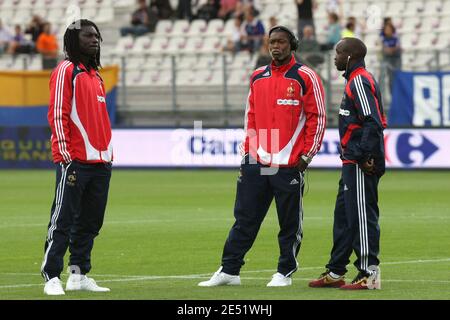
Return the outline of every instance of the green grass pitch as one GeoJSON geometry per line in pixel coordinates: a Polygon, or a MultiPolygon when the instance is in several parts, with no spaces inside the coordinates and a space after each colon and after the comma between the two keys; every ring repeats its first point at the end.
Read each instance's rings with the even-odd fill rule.
{"type": "MultiPolygon", "coordinates": [[[[273,204],[269,212],[253,247],[246,257],[246,263],[242,270],[242,287],[199,288],[196,283],[208,278],[219,266],[223,245],[233,221],[233,208],[236,185],[237,171],[193,170],[140,171],[115,169],[113,175],[104,226],[95,242],[93,253],[93,268],[91,274],[100,284],[111,288],[111,292],[102,294],[68,292],[62,299],[232,299],[434,299],[450,299],[450,172],[393,171],[386,174],[381,181],[379,189],[381,217],[381,261],[382,289],[359,292],[345,292],[335,289],[312,289],[307,287],[307,281],[319,275],[328,259],[331,246],[333,211],[340,171],[323,171],[311,170],[308,175],[308,185],[304,200],[304,238],[298,258],[301,268],[294,274],[292,287],[267,289],[266,285],[275,271],[278,255],[277,233],[278,225],[273,204]]],[[[39,273],[55,180],[54,171],[5,171],[0,172],[0,299],[56,299],[44,296],[42,280],[39,273]]],[[[356,273],[354,267],[350,265],[347,279],[351,280],[356,273]]],[[[62,279],[68,278],[64,272],[62,279]]]]}

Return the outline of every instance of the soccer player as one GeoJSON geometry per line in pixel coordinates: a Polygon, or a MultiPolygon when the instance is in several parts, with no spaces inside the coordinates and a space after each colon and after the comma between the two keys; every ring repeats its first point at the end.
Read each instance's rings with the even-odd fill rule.
{"type": "Polygon", "coordinates": [[[347,81],[342,102],[339,111],[339,126],[342,166],[342,172],[335,207],[334,216],[333,239],[334,243],[327,269],[319,278],[310,282],[309,287],[336,287],[353,290],[375,288],[379,288],[379,247],[380,233],[378,220],[379,216],[378,199],[378,185],[380,178],[385,173],[385,158],[383,130],[386,126],[380,90],[372,75],[365,69],[364,58],[367,52],[366,47],[362,41],[356,38],[344,38],[336,45],[335,65],[338,71],[345,71],[344,76],[347,81]],[[345,284],[344,277],[352,250],[356,253],[357,258],[354,264],[358,270],[358,274],[350,284],[345,284]]]}
{"type": "Polygon", "coordinates": [[[111,128],[106,106],[105,87],[98,71],[101,66],[100,59],[100,45],[102,38],[97,26],[89,20],[78,20],[68,27],[64,36],[64,49],[67,57],[52,73],[50,81],[50,100],[48,119],[52,134],[52,147],[53,159],[56,164],[56,188],[45,246],[45,254],[41,269],[45,282],[44,293],[48,295],[65,295],[60,279],[64,264],[63,260],[67,247],[70,251],[70,273],[65,290],[79,290],[105,292],[110,289],[98,286],[93,279],[86,276],[91,268],[91,255],[94,239],[98,234],[103,222],[107,200],[112,164],[111,128]]]}
{"type": "Polygon", "coordinates": [[[292,31],[282,26],[275,26],[269,32],[269,51],[272,58],[271,64],[256,69],[250,79],[250,89],[245,116],[246,139],[243,145],[243,159],[237,184],[237,192],[234,211],[235,220],[225,244],[222,256],[222,266],[209,280],[199,283],[200,286],[240,285],[239,273],[244,261],[244,256],[252,246],[265,216],[274,197],[275,199],[280,229],[278,236],[280,251],[277,271],[267,285],[273,287],[292,285],[291,275],[298,269],[297,256],[301,245],[302,235],[304,172],[314,156],[319,150],[322,142],[326,121],[323,86],[320,79],[313,70],[296,62],[293,53],[298,47],[298,41],[292,31]]]}

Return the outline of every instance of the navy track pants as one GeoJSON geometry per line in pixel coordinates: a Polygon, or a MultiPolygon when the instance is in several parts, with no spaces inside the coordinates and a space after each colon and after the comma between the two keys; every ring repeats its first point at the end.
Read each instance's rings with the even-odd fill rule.
{"type": "Polygon", "coordinates": [[[302,199],[304,184],[303,174],[295,168],[278,168],[276,174],[263,175],[264,170],[276,170],[276,168],[268,168],[258,163],[251,164],[247,161],[241,165],[237,186],[237,191],[234,210],[235,222],[230,231],[223,250],[222,260],[223,272],[233,275],[238,275],[244,263],[244,256],[251,248],[257,236],[258,232],[273,199],[275,199],[280,229],[278,236],[280,252],[277,271],[282,274],[288,276],[297,270],[298,264],[296,258],[298,254],[303,235],[302,225],[303,215],[303,208],[302,199]]]}
{"type": "Polygon", "coordinates": [[[64,263],[63,259],[68,247],[70,252],[69,265],[75,267],[76,273],[87,274],[91,268],[91,256],[94,240],[102,226],[107,201],[111,171],[111,164],[107,163],[91,164],[85,164],[74,161],[67,165],[58,164],[56,171],[56,185],[55,196],[51,210],[51,216],[44,248],[45,252],[41,272],[46,281],[54,277],[60,277],[64,263]]]}
{"type": "Polygon", "coordinates": [[[331,258],[326,267],[334,273],[342,275],[347,272],[346,267],[350,261],[350,257],[353,250],[357,258],[354,264],[358,270],[367,274],[371,273],[369,266],[379,266],[379,261],[378,257],[379,251],[380,229],[379,227],[378,186],[380,177],[375,175],[366,175],[357,164],[344,164],[342,168],[342,174],[339,184],[339,188],[335,206],[334,216],[333,237],[333,247],[331,253],[331,258]]]}

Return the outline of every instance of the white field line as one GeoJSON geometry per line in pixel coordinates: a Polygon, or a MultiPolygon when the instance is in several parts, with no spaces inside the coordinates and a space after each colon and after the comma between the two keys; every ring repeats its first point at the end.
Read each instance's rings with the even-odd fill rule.
{"type": "MultiPolygon", "coordinates": [[[[158,223],[165,223],[180,222],[180,219],[144,219],[140,220],[127,220],[105,221],[104,226],[112,224],[127,224],[158,223]]],[[[34,223],[12,224],[3,223],[0,224],[0,229],[5,228],[13,228],[36,227],[43,227],[47,226],[47,223],[34,223]]],[[[189,221],[200,222],[228,221],[231,223],[234,221],[233,218],[222,218],[224,219],[216,218],[201,218],[199,219],[192,219],[189,221]]],[[[330,220],[330,218],[324,217],[310,217],[304,219],[308,220],[330,220]]],[[[276,218],[271,219],[269,218],[265,220],[275,220],[276,218]]]]}
{"type": "MultiPolygon", "coordinates": [[[[99,283],[123,282],[142,281],[168,279],[207,279],[212,275],[209,273],[207,274],[175,275],[170,276],[159,276],[131,275],[127,276],[123,275],[94,275],[98,277],[118,277],[118,279],[110,279],[98,280],[99,283]]],[[[388,265],[427,263],[450,262],[450,258],[443,258],[441,259],[418,260],[387,262],[381,264],[381,266],[388,265]]],[[[438,280],[416,279],[407,280],[401,279],[381,279],[385,282],[418,282],[441,283],[450,283],[450,280],[438,280]]],[[[3,289],[24,288],[28,287],[43,286],[43,282],[38,284],[30,284],[8,285],[1,285],[0,290],[3,289]]],[[[0,275],[13,275],[17,276],[22,275],[26,275],[41,276],[36,273],[0,273],[0,275]]],[[[258,270],[244,271],[240,274],[270,272],[275,272],[271,269],[269,270],[258,270]]],[[[251,277],[241,276],[242,280],[267,280],[267,277],[251,277]]],[[[309,267],[301,268],[300,271],[305,270],[322,269],[325,267],[321,266],[322,267],[309,267]]],[[[295,280],[306,281],[310,281],[310,278],[302,278],[294,277],[295,280]]]]}
{"type": "MultiPolygon", "coordinates": [[[[105,221],[104,226],[112,225],[117,224],[127,224],[158,223],[167,223],[180,222],[180,219],[142,219],[140,220],[121,220],[105,221]]],[[[381,217],[381,220],[401,219],[424,220],[450,220],[450,217],[446,216],[399,216],[395,217],[381,217]]],[[[24,223],[20,224],[16,223],[10,224],[6,222],[2,222],[0,225],[0,229],[11,228],[41,227],[44,227],[48,225],[47,223],[24,223]]],[[[226,221],[230,222],[230,223],[234,221],[232,217],[228,218],[209,218],[191,219],[191,221],[197,222],[222,221],[226,221]]],[[[304,220],[320,220],[318,221],[328,220],[332,222],[333,217],[317,217],[311,216],[309,217],[304,217],[304,220]]],[[[268,217],[264,220],[272,220],[276,221],[276,217],[268,217]]]]}
{"type": "MultiPolygon", "coordinates": [[[[137,278],[108,279],[104,280],[99,280],[95,282],[102,283],[123,282],[144,281],[166,279],[184,279],[182,280],[191,279],[209,279],[209,276],[189,275],[183,276],[149,276],[137,278]]],[[[438,280],[416,279],[407,280],[401,279],[382,279],[382,282],[394,282],[415,283],[420,282],[429,283],[446,284],[450,284],[450,280],[438,280]]],[[[0,286],[0,290],[3,289],[11,289],[33,287],[41,287],[45,284],[40,283],[38,284],[30,284],[12,285],[8,285],[0,286]]],[[[268,277],[241,277],[242,280],[268,280],[268,277]]],[[[311,281],[311,278],[301,278],[295,277],[294,280],[303,281],[311,281]]]]}
{"type": "MultiPolygon", "coordinates": [[[[382,262],[380,266],[406,264],[434,263],[437,262],[450,262],[450,258],[442,258],[440,259],[417,260],[413,260],[390,262],[382,262]]],[[[92,274],[97,277],[128,278],[135,278],[150,277],[145,275],[129,275],[107,274],[92,274]]],[[[202,274],[187,275],[173,276],[150,276],[153,277],[200,277],[211,276],[213,273],[206,273],[202,274]]],[[[37,273],[0,273],[0,275],[23,276],[42,276],[37,273]]],[[[241,274],[252,273],[274,272],[277,270],[271,269],[262,269],[258,270],[250,270],[242,271],[241,274]]],[[[311,270],[324,269],[324,265],[319,267],[299,267],[298,273],[307,270],[311,270]]]]}

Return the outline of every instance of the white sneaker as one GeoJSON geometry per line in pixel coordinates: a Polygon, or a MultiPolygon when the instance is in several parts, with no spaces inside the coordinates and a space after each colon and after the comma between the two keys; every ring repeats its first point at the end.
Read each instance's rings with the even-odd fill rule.
{"type": "Polygon", "coordinates": [[[210,287],[226,285],[241,285],[240,276],[232,275],[227,274],[223,272],[221,272],[222,268],[221,266],[218,271],[209,279],[211,280],[204,281],[199,283],[198,286],[205,287],[210,287]]]}
{"type": "Polygon", "coordinates": [[[65,293],[63,289],[62,284],[59,278],[58,277],[54,277],[45,283],[44,289],[44,293],[47,295],[65,295],[65,293]]]}
{"type": "Polygon", "coordinates": [[[96,284],[95,280],[84,275],[75,274],[71,274],[68,279],[66,285],[66,291],[80,291],[103,292],[109,292],[110,290],[109,288],[101,287],[96,284]]]}
{"type": "Polygon", "coordinates": [[[272,276],[272,280],[267,284],[267,287],[276,287],[289,286],[292,284],[292,280],[291,277],[287,277],[282,274],[277,272],[272,276]]]}

